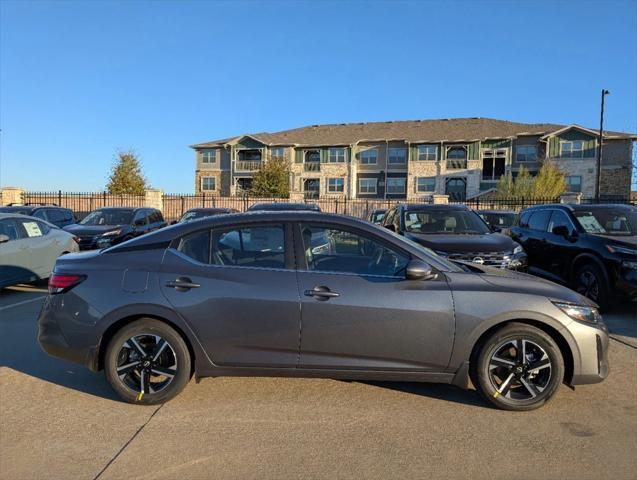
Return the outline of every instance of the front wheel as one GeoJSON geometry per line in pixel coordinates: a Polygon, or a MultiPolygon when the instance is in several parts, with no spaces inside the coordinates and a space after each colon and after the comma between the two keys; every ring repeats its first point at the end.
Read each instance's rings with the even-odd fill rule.
{"type": "Polygon", "coordinates": [[[108,345],[105,357],[105,373],[110,384],[122,399],[130,403],[139,403],[148,405],[163,403],[175,397],[187,384],[191,376],[191,360],[188,348],[183,339],[174,329],[162,322],[152,319],[141,319],[128,324],[115,334],[108,345]]]}
{"type": "Polygon", "coordinates": [[[483,343],[477,356],[472,373],[472,380],[479,393],[491,403],[501,409],[520,411],[532,410],[540,407],[549,401],[557,391],[564,378],[564,362],[558,346],[548,334],[537,328],[526,324],[512,323],[497,331],[483,343]]]}
{"type": "Polygon", "coordinates": [[[600,309],[608,306],[609,294],[609,289],[606,281],[606,277],[602,269],[598,266],[594,264],[588,264],[578,269],[575,275],[573,289],[582,295],[590,299],[600,305],[600,309]]]}

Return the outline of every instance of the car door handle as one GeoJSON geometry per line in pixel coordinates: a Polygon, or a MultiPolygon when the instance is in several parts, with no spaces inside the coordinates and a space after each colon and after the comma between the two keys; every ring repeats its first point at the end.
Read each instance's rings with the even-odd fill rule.
{"type": "Polygon", "coordinates": [[[188,277],[179,277],[174,281],[170,281],[166,282],[166,287],[174,288],[178,291],[187,291],[193,288],[199,288],[201,284],[193,283],[188,277]]]}
{"type": "Polygon", "coordinates": [[[334,292],[330,291],[327,287],[323,286],[319,286],[311,290],[306,290],[303,295],[316,298],[318,300],[327,300],[331,298],[339,297],[341,294],[334,292]]]}

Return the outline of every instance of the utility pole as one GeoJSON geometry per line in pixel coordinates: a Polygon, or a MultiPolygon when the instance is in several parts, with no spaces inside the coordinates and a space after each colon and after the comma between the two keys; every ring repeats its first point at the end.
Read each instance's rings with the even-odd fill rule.
{"type": "Polygon", "coordinates": [[[603,155],[603,125],[604,119],[605,97],[607,95],[610,93],[608,89],[602,89],[601,94],[600,122],[599,137],[599,144],[597,156],[596,188],[596,200],[599,202],[601,194],[601,171],[603,155]]]}

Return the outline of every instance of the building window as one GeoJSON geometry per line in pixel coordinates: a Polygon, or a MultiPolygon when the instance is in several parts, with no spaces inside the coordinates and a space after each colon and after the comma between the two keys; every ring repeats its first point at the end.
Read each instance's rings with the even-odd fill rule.
{"type": "Polygon", "coordinates": [[[419,145],[418,148],[417,161],[435,161],[437,158],[437,146],[433,145],[419,145]]]}
{"type": "Polygon", "coordinates": [[[368,149],[370,150],[365,150],[360,152],[360,163],[366,165],[373,165],[377,164],[377,157],[378,153],[377,149],[368,149]]]}
{"type": "Polygon", "coordinates": [[[567,186],[567,192],[572,193],[579,193],[582,191],[582,187],[581,183],[582,181],[582,177],[580,176],[566,176],[565,178],[567,186]]]}
{"type": "Polygon", "coordinates": [[[201,190],[204,191],[215,191],[216,189],[216,177],[202,177],[201,180],[201,190]]]}
{"type": "Polygon", "coordinates": [[[537,145],[520,145],[516,147],[516,160],[519,162],[535,161],[537,158],[537,145]]]}
{"type": "Polygon", "coordinates": [[[285,157],[285,149],[282,147],[276,147],[271,149],[271,158],[277,160],[283,160],[285,157]]]}
{"type": "Polygon", "coordinates": [[[467,158],[467,148],[463,146],[455,146],[447,148],[447,159],[466,160],[467,158]]]}
{"type": "Polygon", "coordinates": [[[359,181],[359,193],[364,194],[377,194],[377,178],[360,178],[359,181]]]}
{"type": "Polygon", "coordinates": [[[343,148],[330,148],[329,151],[328,159],[328,163],[344,163],[345,161],[345,149],[343,148]]]}
{"type": "Polygon", "coordinates": [[[482,155],[483,159],[482,178],[484,180],[498,180],[505,173],[506,153],[506,149],[501,149],[497,150],[483,150],[482,155]]]}
{"type": "Polygon", "coordinates": [[[202,150],[201,153],[201,162],[204,164],[211,164],[216,162],[216,158],[217,150],[213,149],[208,149],[210,150],[202,150]]]}
{"type": "Polygon", "coordinates": [[[435,191],[436,181],[436,177],[416,177],[416,193],[429,193],[435,191]]]}
{"type": "Polygon", "coordinates": [[[307,150],[309,151],[305,151],[304,157],[306,163],[320,163],[320,151],[318,150],[307,150]]]}
{"type": "Polygon", "coordinates": [[[405,194],[406,190],[406,178],[387,178],[387,194],[405,194]]]}
{"type": "Polygon", "coordinates": [[[584,142],[581,140],[577,140],[573,141],[567,141],[561,142],[561,152],[560,156],[564,158],[580,158],[584,157],[584,142]]]}
{"type": "Polygon", "coordinates": [[[342,178],[327,178],[327,192],[330,193],[340,193],[344,192],[344,179],[342,178]]]}
{"type": "Polygon", "coordinates": [[[388,155],[388,163],[391,165],[405,165],[407,160],[406,157],[406,148],[389,148],[388,155]]]}

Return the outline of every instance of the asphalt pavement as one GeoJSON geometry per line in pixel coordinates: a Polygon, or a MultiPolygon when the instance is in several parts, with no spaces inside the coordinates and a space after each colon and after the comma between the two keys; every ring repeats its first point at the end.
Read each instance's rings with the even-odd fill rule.
{"type": "Polygon", "coordinates": [[[148,407],[125,404],[114,395],[103,375],[45,355],[36,342],[36,318],[46,290],[37,287],[14,287],[0,291],[0,479],[217,479],[287,479],[302,478],[353,479],[425,478],[526,479],[637,479],[637,303],[617,305],[605,318],[613,334],[610,348],[611,376],[601,384],[570,389],[563,386],[552,403],[536,411],[520,413],[495,410],[479,399],[475,392],[444,385],[377,382],[349,382],[316,379],[228,378],[205,379],[199,384],[192,382],[178,398],[161,406],[148,407]]]}

